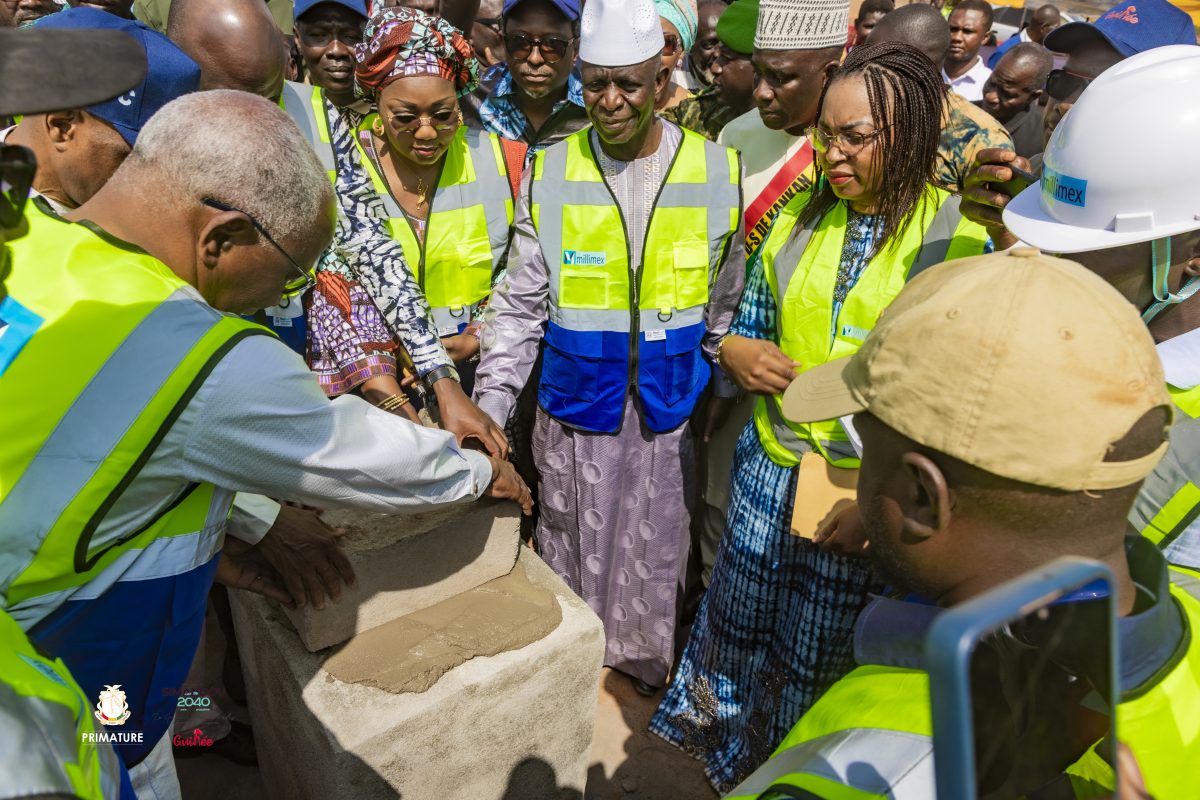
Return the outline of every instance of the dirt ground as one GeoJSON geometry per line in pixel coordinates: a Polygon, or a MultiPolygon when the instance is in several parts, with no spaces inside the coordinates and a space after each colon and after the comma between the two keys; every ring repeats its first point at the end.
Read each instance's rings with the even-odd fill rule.
{"type": "MultiPolygon", "coordinates": [[[[649,732],[646,727],[662,694],[646,699],[636,693],[627,677],[606,668],[601,672],[599,697],[586,791],[584,800],[715,800],[717,796],[704,777],[701,765],[649,732]]],[[[259,800],[266,796],[258,768],[237,765],[217,755],[207,754],[177,761],[184,800],[259,800]]],[[[579,800],[577,793],[564,794],[559,800],[579,800]]],[[[247,718],[234,709],[235,718],[247,718]]]]}

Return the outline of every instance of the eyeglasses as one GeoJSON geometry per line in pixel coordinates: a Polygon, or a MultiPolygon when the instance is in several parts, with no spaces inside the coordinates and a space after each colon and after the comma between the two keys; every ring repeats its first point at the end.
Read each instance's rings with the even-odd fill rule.
{"type": "Polygon", "coordinates": [[[882,134],[884,130],[893,126],[889,125],[864,133],[860,133],[852,131],[843,131],[836,133],[829,133],[815,126],[811,126],[806,129],[806,133],[813,147],[818,153],[825,155],[836,144],[843,154],[847,157],[852,157],[860,152],[872,141],[882,134]]]}
{"type": "Polygon", "coordinates": [[[14,228],[20,224],[36,170],[36,159],[34,153],[28,148],[17,145],[2,145],[0,149],[0,228],[14,228]]]}
{"type": "Polygon", "coordinates": [[[672,56],[681,48],[682,44],[681,38],[674,34],[664,34],[664,45],[661,52],[663,56],[672,56]]]}
{"type": "Polygon", "coordinates": [[[570,46],[576,40],[556,37],[548,37],[536,39],[520,34],[510,34],[505,36],[506,52],[511,59],[524,60],[530,56],[534,48],[538,49],[542,59],[549,64],[556,63],[565,56],[570,46]]]}
{"type": "Polygon", "coordinates": [[[394,128],[400,132],[414,134],[423,127],[427,126],[432,128],[439,134],[449,131],[457,127],[459,120],[458,116],[453,112],[448,110],[442,110],[429,115],[391,114],[391,121],[394,128]]]}
{"type": "Polygon", "coordinates": [[[1079,96],[1094,79],[1072,73],[1062,69],[1053,69],[1048,76],[1046,86],[1047,95],[1060,100],[1065,100],[1079,96]]]}
{"type": "Polygon", "coordinates": [[[206,198],[201,201],[205,205],[220,211],[232,211],[240,213],[246,216],[258,233],[262,235],[289,263],[298,272],[300,277],[285,284],[283,290],[285,295],[301,294],[316,285],[315,269],[304,269],[269,233],[265,228],[253,215],[241,209],[210,198],[206,198]]]}

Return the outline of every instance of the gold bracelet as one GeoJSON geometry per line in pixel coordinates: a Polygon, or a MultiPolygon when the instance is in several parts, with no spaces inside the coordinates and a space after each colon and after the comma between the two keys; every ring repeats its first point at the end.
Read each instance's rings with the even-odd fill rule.
{"type": "Polygon", "coordinates": [[[410,398],[405,394],[401,393],[388,396],[377,405],[378,408],[386,412],[390,412],[402,407],[410,402],[410,398]]]}
{"type": "Polygon", "coordinates": [[[721,366],[721,356],[723,347],[728,339],[732,335],[728,333],[720,338],[715,349],[714,356],[714,362],[717,366],[721,366]]]}

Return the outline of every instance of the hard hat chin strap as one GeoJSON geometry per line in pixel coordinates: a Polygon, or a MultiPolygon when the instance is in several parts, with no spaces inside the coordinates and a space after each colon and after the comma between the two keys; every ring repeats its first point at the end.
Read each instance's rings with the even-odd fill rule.
{"type": "Polygon", "coordinates": [[[1200,277],[1191,277],[1176,294],[1169,291],[1169,272],[1171,264],[1171,239],[1168,237],[1152,241],[1152,287],[1156,302],[1144,311],[1142,315],[1143,322],[1148,324],[1168,306],[1180,303],[1196,294],[1200,289],[1200,277]]]}

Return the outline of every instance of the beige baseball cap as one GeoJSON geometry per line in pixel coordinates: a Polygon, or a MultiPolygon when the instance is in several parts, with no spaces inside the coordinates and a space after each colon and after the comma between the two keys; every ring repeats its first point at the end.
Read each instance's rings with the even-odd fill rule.
{"type": "Polygon", "coordinates": [[[783,397],[783,414],[795,422],[812,422],[867,411],[912,440],[997,475],[1036,485],[1070,491],[1111,489],[1135,483],[1148,475],[1166,450],[1166,441],[1152,453],[1131,461],[1105,462],[1106,453],[1149,411],[1160,406],[1171,408],[1162,368],[1151,337],[1133,305],[1100,278],[1079,264],[1025,248],[939,264],[913,279],[887,309],[855,355],[816,367],[795,378],[783,397]]]}

